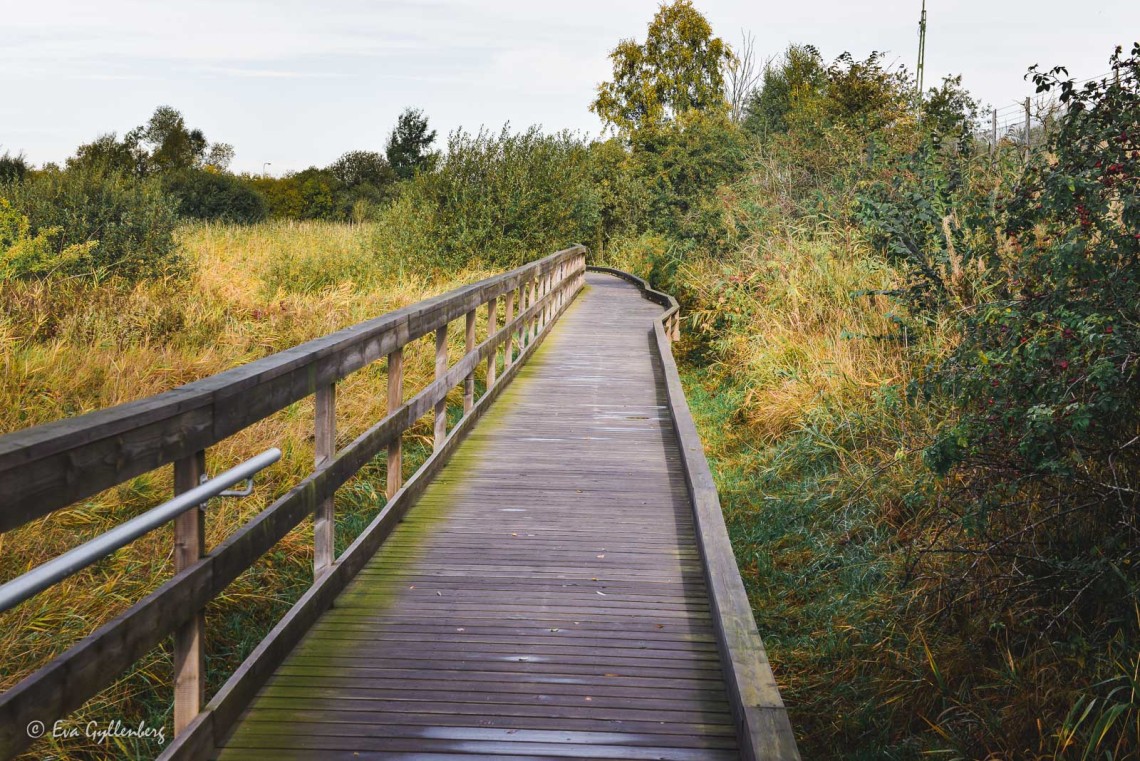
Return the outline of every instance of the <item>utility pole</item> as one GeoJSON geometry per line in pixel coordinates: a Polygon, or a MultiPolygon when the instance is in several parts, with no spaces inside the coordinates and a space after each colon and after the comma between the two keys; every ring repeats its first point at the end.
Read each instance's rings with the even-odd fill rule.
{"type": "Polygon", "coordinates": [[[992,109],[992,149],[994,154],[996,155],[998,144],[998,122],[997,111],[996,107],[992,109]]]}
{"type": "Polygon", "coordinates": [[[925,4],[925,0],[923,0],[919,28],[919,37],[918,58],[916,70],[916,76],[918,96],[920,103],[923,95],[924,85],[925,51],[925,41],[927,21],[927,16],[925,4]]]}

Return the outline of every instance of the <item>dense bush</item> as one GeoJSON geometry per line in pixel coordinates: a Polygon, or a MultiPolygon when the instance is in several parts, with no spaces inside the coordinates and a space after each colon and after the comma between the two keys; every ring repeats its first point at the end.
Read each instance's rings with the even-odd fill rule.
{"type": "Polygon", "coordinates": [[[128,279],[183,273],[183,262],[176,245],[173,234],[177,219],[175,204],[156,182],[135,179],[121,174],[83,167],[66,170],[51,169],[30,173],[22,182],[0,186],[0,196],[7,198],[16,211],[28,218],[30,236],[50,235],[54,252],[61,257],[56,273],[90,275],[100,278],[116,276],[128,279]],[[90,244],[81,256],[62,256],[76,245],[90,244]]]}
{"type": "Polygon", "coordinates": [[[920,513],[925,531],[915,545],[914,575],[934,581],[926,601],[932,613],[954,618],[954,632],[970,639],[985,660],[999,647],[1034,662],[1026,677],[1069,683],[1063,693],[999,689],[1017,711],[984,701],[964,682],[945,710],[956,713],[968,704],[973,715],[947,732],[967,755],[1019,751],[1032,744],[1128,758],[1140,748],[1135,722],[1140,712],[1126,685],[1134,678],[1140,581],[1134,568],[1140,549],[1140,508],[1136,443],[1140,434],[1140,332],[1140,133],[1140,50],[1137,46],[1129,57],[1116,53],[1112,77],[1077,88],[1057,71],[1034,75],[1039,91],[1059,92],[1063,112],[1044,146],[1025,161],[1020,149],[1000,145],[989,155],[980,155],[970,133],[974,104],[950,79],[924,103],[925,136],[913,150],[898,150],[880,162],[873,179],[860,185],[858,217],[872,245],[898,265],[907,278],[896,291],[911,337],[940,324],[953,327],[955,346],[911,379],[913,398],[938,404],[937,431],[923,449],[925,462],[937,478],[916,474],[907,504],[920,513]],[[1050,717],[1033,727],[1033,711],[1050,717]]]}
{"type": "Polygon", "coordinates": [[[18,182],[24,178],[29,170],[28,164],[23,155],[18,154],[14,156],[6,151],[0,158],[0,183],[18,182]]]}
{"type": "Polygon", "coordinates": [[[600,225],[602,201],[590,177],[589,150],[584,142],[568,133],[543,135],[536,127],[514,135],[505,127],[499,134],[482,131],[475,136],[461,131],[450,135],[448,149],[436,171],[418,174],[405,186],[398,201],[383,214],[378,246],[410,261],[421,261],[431,267],[451,267],[479,261],[498,266],[513,266],[595,236],[600,225]]]}
{"type": "Polygon", "coordinates": [[[1030,575],[1017,594],[1044,594],[1070,616],[1103,615],[1114,608],[1117,620],[1129,620],[1140,582],[1131,565],[1140,552],[1140,503],[1136,476],[1140,471],[1140,369],[1140,178],[1140,45],[1129,58],[1114,58],[1115,79],[1093,82],[1079,90],[1049,74],[1036,77],[1041,89],[1059,88],[1066,112],[1045,153],[1036,155],[1016,185],[1001,194],[994,209],[1002,230],[985,279],[986,297],[963,315],[962,343],[940,374],[943,389],[961,400],[961,415],[928,451],[929,461],[940,472],[961,472],[969,498],[963,515],[999,570],[1009,566],[1016,551],[1021,572],[1030,575]],[[1021,501],[1028,490],[1033,494],[1031,507],[1021,501]]]}
{"type": "Polygon", "coordinates": [[[745,105],[744,128],[751,133],[761,136],[789,131],[788,115],[796,110],[802,100],[817,95],[825,84],[826,70],[818,49],[810,45],[790,45],[777,65],[767,65],[762,76],[762,85],[752,92],[745,105]]]}
{"type": "Polygon", "coordinates": [[[268,205],[261,194],[235,176],[221,172],[192,169],[187,169],[166,174],[162,179],[162,186],[177,202],[178,214],[183,218],[246,224],[262,221],[268,215],[268,205]]]}
{"type": "Polygon", "coordinates": [[[631,140],[630,171],[645,185],[647,198],[646,223],[649,228],[682,241],[687,240],[713,250],[729,243],[721,223],[723,209],[719,208],[714,193],[717,188],[737,178],[743,169],[749,146],[746,134],[723,115],[692,112],[661,128],[640,130],[631,140]]]}
{"type": "Polygon", "coordinates": [[[59,229],[43,229],[33,236],[27,217],[16,211],[6,199],[0,197],[0,282],[17,278],[44,277],[71,266],[89,253],[94,243],[78,244],[59,249],[54,245],[52,239],[59,236],[59,229]]]}

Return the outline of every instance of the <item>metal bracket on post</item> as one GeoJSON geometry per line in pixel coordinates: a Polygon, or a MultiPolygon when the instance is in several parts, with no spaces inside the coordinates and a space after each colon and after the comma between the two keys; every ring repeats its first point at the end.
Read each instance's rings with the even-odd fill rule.
{"type": "MultiPolygon", "coordinates": [[[[239,488],[223,490],[214,496],[218,497],[246,497],[252,495],[254,487],[254,478],[251,476],[240,482],[241,486],[239,488]]],[[[204,473],[200,477],[200,483],[205,483],[211,479],[209,475],[204,473]]],[[[198,508],[203,509],[206,507],[206,503],[202,503],[198,508]]]]}

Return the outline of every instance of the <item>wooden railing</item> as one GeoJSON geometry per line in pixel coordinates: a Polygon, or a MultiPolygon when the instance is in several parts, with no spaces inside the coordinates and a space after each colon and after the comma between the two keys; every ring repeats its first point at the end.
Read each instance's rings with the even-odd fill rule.
{"type": "Polygon", "coordinates": [[[742,757],[748,761],[799,761],[800,757],[791,725],[761,639],[734,555],[712,473],[684,393],[671,345],[679,336],[679,304],[671,295],[655,290],[643,279],[618,269],[590,266],[590,270],[601,271],[623,278],[639,288],[645,298],[666,308],[654,324],[654,343],[664,376],[667,405],[675,427],[686,483],[693,505],[696,533],[727,690],[734,716],[742,757]]]}
{"type": "Polygon", "coordinates": [[[584,283],[586,250],[579,245],[500,275],[153,397],[0,437],[0,532],[8,531],[151,470],[172,464],[176,494],[198,486],[208,448],[309,395],[315,396],[314,471],[212,550],[205,546],[205,511],[192,508],[175,519],[175,574],[168,582],[0,696],[0,757],[11,757],[29,745],[28,723],[44,722],[48,727],[108,686],[165,637],[175,635],[174,740],[162,756],[172,759],[205,756],[300,637],[373,553],[465,433],[515,374],[584,283]],[[310,514],[314,517],[314,583],[204,708],[204,607],[310,514]],[[334,494],[352,475],[387,449],[386,506],[339,558],[334,556],[334,494]],[[336,451],[336,383],[385,356],[387,360],[388,414],[343,449],[336,451]],[[410,342],[435,332],[435,380],[404,401],[403,348],[410,342]],[[434,411],[434,454],[403,484],[401,435],[424,415],[434,411]],[[448,362],[449,323],[464,320],[465,354],[455,362],[448,362]],[[448,432],[445,397],[458,385],[463,387],[463,418],[448,432]],[[477,309],[487,308],[487,339],[476,345],[477,309]],[[475,368],[486,361],[486,392],[475,400],[475,368]],[[503,374],[496,378],[501,353],[503,374]]]}

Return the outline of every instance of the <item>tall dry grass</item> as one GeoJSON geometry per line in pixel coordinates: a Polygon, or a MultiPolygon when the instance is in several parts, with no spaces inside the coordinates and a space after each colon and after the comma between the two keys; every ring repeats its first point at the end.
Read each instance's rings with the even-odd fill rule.
{"type": "MultiPolygon", "coordinates": [[[[368,225],[276,222],[253,226],[192,225],[181,229],[177,238],[193,269],[189,281],[90,284],[82,281],[18,282],[0,284],[0,433],[134,400],[234,367],[491,274],[477,268],[434,279],[419,274],[415,262],[392,261],[375,248],[375,233],[368,225]]],[[[158,530],[0,617],[0,689],[10,687],[172,576],[172,530],[158,530]]],[[[214,691],[311,581],[312,523],[305,522],[224,592],[207,610],[209,691],[214,691]]],[[[282,460],[258,476],[253,497],[212,500],[207,519],[208,546],[215,546],[309,472],[313,463],[313,404],[308,398],[210,448],[207,469],[216,473],[274,445],[284,451],[282,460]]],[[[163,467],[0,537],[0,580],[8,580],[170,497],[171,469],[163,467]]],[[[149,653],[130,674],[84,706],[68,723],[81,727],[89,720],[164,725],[170,737],[171,662],[168,644],[149,653]]],[[[337,386],[338,441],[342,446],[383,416],[386,405],[383,361],[350,376],[337,386]]],[[[338,545],[342,549],[383,505],[382,467],[370,467],[337,493],[338,545]]],[[[31,757],[86,758],[150,757],[158,753],[152,743],[49,738],[35,745],[31,757]]],[[[433,350],[423,338],[405,350],[405,390],[418,389],[432,377],[433,350]]],[[[409,471],[430,449],[429,430],[424,425],[405,436],[409,471]]],[[[485,319],[479,321],[479,340],[485,335],[485,319]]]]}
{"type": "MultiPolygon", "coordinates": [[[[922,332],[905,331],[894,301],[874,293],[898,288],[903,275],[870,251],[858,234],[839,226],[787,227],[751,238],[733,252],[683,257],[670,276],[684,303],[683,379],[716,479],[737,560],[805,757],[863,759],[916,757],[922,750],[938,750],[925,719],[936,725],[943,706],[938,669],[966,663],[959,648],[911,611],[925,586],[900,584],[907,571],[909,541],[926,531],[921,510],[906,501],[924,468],[920,454],[939,419],[921,401],[908,398],[908,383],[923,374],[925,364],[948,351],[955,338],[947,325],[929,325],[922,332]]],[[[625,266],[644,272],[663,256],[662,247],[645,240],[641,246],[613,247],[625,266]]]]}

